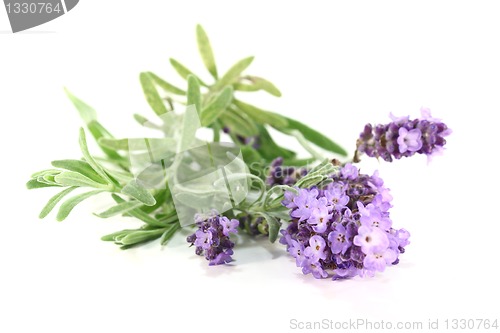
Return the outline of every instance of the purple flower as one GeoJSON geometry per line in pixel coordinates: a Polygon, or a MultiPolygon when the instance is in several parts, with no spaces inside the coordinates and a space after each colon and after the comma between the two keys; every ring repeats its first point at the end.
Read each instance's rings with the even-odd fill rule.
{"type": "Polygon", "coordinates": [[[313,231],[318,233],[322,233],[326,231],[328,227],[328,223],[331,218],[332,218],[332,214],[330,214],[326,205],[319,205],[315,207],[314,207],[307,222],[312,226],[313,231]]]}
{"type": "Polygon", "coordinates": [[[407,230],[403,229],[399,229],[395,234],[396,238],[398,241],[398,246],[403,248],[409,244],[410,242],[409,240],[410,234],[407,230]]]}
{"type": "Polygon", "coordinates": [[[291,216],[299,219],[299,222],[309,218],[313,210],[317,205],[318,201],[317,198],[318,194],[318,190],[316,189],[309,190],[301,189],[298,195],[294,197],[293,201],[297,208],[297,209],[293,211],[291,216]]]}
{"type": "Polygon", "coordinates": [[[306,258],[304,251],[304,245],[303,245],[295,240],[292,240],[292,241],[288,250],[288,251],[296,260],[297,267],[301,267],[306,258]]]}
{"type": "Polygon", "coordinates": [[[357,167],[350,163],[348,163],[341,169],[341,173],[344,178],[353,180],[357,178],[358,176],[358,171],[357,167]]]}
{"type": "Polygon", "coordinates": [[[345,208],[349,201],[349,197],[345,193],[345,188],[344,188],[340,186],[333,186],[329,188],[327,188],[324,192],[324,194],[327,200],[327,203],[332,206],[335,210],[339,211],[339,212],[345,208]]]}
{"type": "Polygon", "coordinates": [[[194,217],[198,230],[187,238],[187,242],[196,247],[195,253],[198,255],[204,255],[209,262],[209,266],[223,264],[232,261],[231,255],[233,254],[234,243],[230,240],[229,235],[231,233],[237,233],[237,228],[239,224],[239,221],[234,219],[230,220],[227,217],[221,216],[215,210],[207,215],[198,214],[194,217]]]}
{"type": "Polygon", "coordinates": [[[298,195],[286,191],[283,205],[289,208],[291,221],[286,230],[282,230],[281,243],[287,246],[287,250],[295,260],[297,266],[301,268],[304,274],[311,274],[316,278],[324,278],[330,276],[335,280],[357,276],[372,276],[378,271],[383,271],[387,265],[396,265],[399,261],[399,255],[405,251],[405,246],[409,244],[409,233],[404,229],[395,230],[391,227],[390,210],[392,197],[377,172],[370,176],[361,174],[355,166],[351,165],[338,171],[331,176],[333,182],[324,188],[300,189],[298,195]]]}
{"type": "Polygon", "coordinates": [[[196,238],[196,239],[194,243],[195,246],[200,247],[206,250],[210,248],[211,247],[212,239],[212,232],[210,231],[205,231],[199,230],[195,232],[196,238]]]}
{"type": "Polygon", "coordinates": [[[209,261],[209,264],[210,266],[223,264],[233,261],[232,257],[231,256],[233,253],[234,252],[230,249],[227,250],[222,252],[218,254],[217,254],[215,258],[209,261]]]}
{"type": "Polygon", "coordinates": [[[237,229],[239,225],[239,221],[235,219],[233,219],[229,220],[228,218],[223,216],[223,217],[220,218],[220,223],[223,229],[223,231],[222,231],[225,236],[229,236],[230,233],[236,233],[238,232],[237,229]]]}
{"type": "Polygon", "coordinates": [[[422,134],[419,129],[413,129],[409,131],[406,128],[402,127],[399,130],[399,137],[397,138],[397,142],[399,146],[400,153],[404,153],[407,151],[415,152],[422,148],[423,143],[421,139],[422,134]]]}
{"type": "Polygon", "coordinates": [[[313,260],[307,259],[304,263],[302,267],[302,271],[305,275],[306,274],[312,273],[313,276],[318,279],[328,277],[328,275],[323,268],[319,262],[313,260]]]}
{"type": "Polygon", "coordinates": [[[363,263],[365,269],[374,271],[378,271],[383,272],[386,266],[392,264],[397,258],[397,253],[389,248],[385,250],[369,253],[365,256],[363,263]]]}
{"type": "Polygon", "coordinates": [[[328,240],[332,243],[331,250],[333,254],[337,254],[342,253],[343,255],[351,245],[349,240],[349,236],[345,227],[341,224],[336,224],[334,231],[330,232],[328,236],[328,240]]]}
{"type": "Polygon", "coordinates": [[[391,162],[394,158],[398,159],[411,156],[417,153],[427,155],[429,158],[441,153],[446,143],[445,137],[451,134],[451,130],[443,123],[439,119],[431,117],[430,110],[426,108],[421,108],[422,119],[409,120],[409,117],[396,117],[391,114],[392,123],[373,126],[369,124],[366,125],[357,142],[357,147],[355,157],[357,161],[361,155],[365,154],[371,157],[380,157],[386,161],[391,162]]]}
{"type": "Polygon", "coordinates": [[[376,206],[372,203],[368,204],[365,208],[362,203],[358,201],[357,204],[360,215],[361,213],[360,221],[362,225],[370,227],[375,227],[380,228],[383,230],[389,230],[391,226],[392,222],[388,217],[383,216],[382,212],[378,206],[376,206]]]}
{"type": "Polygon", "coordinates": [[[359,246],[364,254],[375,253],[386,250],[389,246],[389,241],[387,233],[378,228],[370,228],[372,227],[361,226],[358,230],[358,235],[355,236],[353,242],[357,246],[359,246]]]}
{"type": "Polygon", "coordinates": [[[305,256],[309,259],[314,261],[318,261],[321,259],[326,259],[326,254],[324,250],[325,250],[326,244],[325,240],[320,236],[318,235],[314,235],[316,236],[312,236],[309,240],[309,244],[310,246],[305,249],[304,252],[305,256]]]}

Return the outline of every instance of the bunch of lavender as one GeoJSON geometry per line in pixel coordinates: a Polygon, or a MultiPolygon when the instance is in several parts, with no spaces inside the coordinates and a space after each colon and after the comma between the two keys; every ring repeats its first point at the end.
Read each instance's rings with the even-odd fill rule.
{"type": "Polygon", "coordinates": [[[398,159],[411,156],[417,153],[427,155],[429,159],[433,156],[442,154],[446,142],[445,137],[451,134],[451,130],[442,122],[438,119],[432,117],[428,108],[421,108],[422,118],[411,120],[407,117],[396,117],[391,114],[392,122],[388,124],[381,124],[374,126],[367,124],[357,141],[357,147],[354,160],[359,162],[359,158],[363,153],[371,157],[381,158],[388,162],[392,162],[393,158],[398,159]]]}
{"type": "MultiPolygon", "coordinates": [[[[340,161],[327,159],[323,153],[347,157],[347,152],[325,135],[296,120],[265,110],[236,98],[235,91],[243,92],[264,91],[278,98],[282,94],[271,82],[260,77],[243,74],[255,58],[249,56],[237,62],[220,76],[208,37],[201,26],[197,26],[196,35],[201,58],[211,77],[211,82],[201,78],[175,59],[170,59],[171,66],[186,82],[181,86],[174,85],[151,72],[142,72],[139,77],[146,100],[161,124],[136,114],[135,119],[141,126],[163,132],[160,138],[116,138],[98,121],[96,111],[71,93],[66,92],[85,123],[87,130],[80,129],[79,142],[82,158],[52,161],[52,167],[33,174],[27,185],[28,189],[49,188],[58,189],[43,208],[39,216],[44,218],[59,205],[56,220],[64,221],[78,204],[94,195],[109,194],[116,204],[95,215],[105,218],[121,215],[139,220],[143,224],[136,229],[126,229],[101,237],[106,241],[111,241],[125,249],[159,239],[164,246],[188,221],[198,229],[186,239],[195,249],[196,254],[205,256],[211,266],[231,262],[234,244],[229,237],[240,230],[252,235],[267,235],[271,243],[277,239],[283,222],[290,222],[281,239],[305,274],[311,273],[318,278],[331,276],[335,279],[373,274],[395,264],[408,243],[409,233],[403,229],[394,229],[389,215],[391,197],[377,173],[371,176],[359,174],[358,168],[349,163],[340,169],[340,161]],[[220,173],[210,171],[217,159],[209,141],[197,146],[197,131],[201,126],[213,131],[213,142],[229,139],[238,152],[226,149],[223,157],[240,155],[244,158],[229,162],[239,170],[214,181],[211,177],[220,173]],[[296,139],[312,157],[300,160],[296,151],[282,146],[273,140],[271,128],[296,139]],[[195,215],[178,209],[178,202],[198,212],[218,207],[226,216],[214,211],[209,215],[195,215]],[[100,157],[90,153],[86,133],[90,133],[102,151],[100,157]],[[135,164],[137,156],[147,161],[147,165],[135,164]],[[222,192],[225,202],[211,197],[222,192]],[[196,163],[198,157],[211,163],[196,163]],[[209,203],[201,208],[200,202],[209,203]],[[213,191],[215,184],[221,185],[213,191]]],[[[367,125],[357,142],[357,149],[352,162],[358,162],[361,153],[389,161],[418,153],[430,156],[441,153],[450,130],[439,120],[431,117],[428,109],[422,109],[422,119],[395,118],[387,125],[367,125]]],[[[217,164],[217,170],[227,168],[217,164]]]]}
{"type": "Polygon", "coordinates": [[[199,214],[195,215],[195,220],[198,230],[186,238],[189,244],[196,246],[196,255],[205,255],[205,258],[209,261],[209,265],[217,265],[232,262],[232,257],[234,244],[230,239],[230,234],[232,233],[236,234],[238,231],[239,221],[235,219],[229,219],[225,216],[221,216],[215,209],[211,214],[207,215],[199,214]]]}
{"type": "Polygon", "coordinates": [[[291,222],[287,229],[281,231],[282,236],[279,242],[287,246],[287,250],[295,259],[297,265],[305,275],[311,273],[315,278],[325,278],[331,276],[335,279],[358,276],[373,276],[376,271],[384,271],[386,266],[397,264],[399,255],[409,243],[409,234],[405,229],[393,229],[389,213],[392,197],[377,172],[371,176],[359,174],[358,168],[351,164],[347,164],[332,176],[333,182],[321,189],[314,187],[307,189],[301,189],[296,193],[287,190],[282,204],[290,209],[291,222]]]}

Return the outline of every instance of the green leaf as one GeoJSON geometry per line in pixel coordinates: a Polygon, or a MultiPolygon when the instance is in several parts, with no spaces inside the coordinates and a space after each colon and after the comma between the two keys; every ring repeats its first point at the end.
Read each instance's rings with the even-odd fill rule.
{"type": "Polygon", "coordinates": [[[181,228],[179,224],[177,223],[175,224],[174,224],[162,234],[160,241],[160,242],[162,246],[167,245],[167,244],[177,231],[181,228]]]}
{"type": "Polygon", "coordinates": [[[37,182],[42,183],[44,183],[50,185],[61,185],[54,180],[54,177],[61,173],[61,171],[56,172],[58,173],[50,174],[45,174],[42,176],[37,177],[37,182]]]}
{"type": "Polygon", "coordinates": [[[322,148],[327,150],[338,154],[343,156],[347,156],[347,152],[341,147],[336,143],[331,140],[327,137],[313,129],[295,120],[290,118],[285,118],[288,122],[288,126],[277,126],[273,125],[275,128],[284,133],[290,133],[289,131],[294,129],[299,131],[304,137],[304,138],[322,148]]]}
{"type": "Polygon", "coordinates": [[[230,132],[244,137],[250,137],[258,135],[259,131],[253,120],[249,119],[247,115],[243,113],[239,113],[233,109],[229,107],[220,117],[222,124],[230,129],[230,132]]]}
{"type": "Polygon", "coordinates": [[[128,233],[127,235],[119,240],[119,244],[120,243],[124,245],[133,245],[150,241],[154,240],[158,238],[163,234],[165,230],[164,228],[159,228],[161,229],[145,230],[139,230],[128,233]]]}
{"type": "Polygon", "coordinates": [[[279,89],[272,83],[266,79],[254,76],[247,76],[243,79],[249,80],[251,82],[248,84],[238,82],[233,85],[234,89],[238,91],[247,91],[249,92],[263,90],[276,97],[281,97],[281,93],[279,89]]]}
{"type": "Polygon", "coordinates": [[[130,229],[126,229],[124,230],[118,231],[101,237],[101,240],[106,241],[115,241],[124,237],[128,234],[138,230],[130,229]]]}
{"type": "Polygon", "coordinates": [[[60,200],[75,189],[78,187],[70,187],[60,192],[54,196],[50,199],[42,210],[39,215],[39,218],[42,219],[44,218],[50,213],[60,200]]]}
{"type": "Polygon", "coordinates": [[[26,184],[27,189],[34,189],[50,187],[59,187],[62,185],[56,184],[46,184],[48,183],[38,181],[35,177],[34,179],[29,180],[26,184]]]}
{"type": "Polygon", "coordinates": [[[140,80],[143,91],[145,96],[148,103],[156,114],[160,116],[161,115],[167,113],[168,111],[164,104],[163,100],[160,96],[154,84],[153,79],[149,73],[142,72],[144,73],[140,73],[140,80]]]}
{"type": "Polygon", "coordinates": [[[202,126],[208,126],[210,125],[223,114],[226,109],[230,104],[232,99],[233,93],[233,88],[230,86],[226,86],[207,107],[202,110],[201,117],[201,122],[202,126]]]}
{"type": "Polygon", "coordinates": [[[43,176],[47,174],[56,175],[60,173],[60,170],[54,169],[46,169],[35,173],[31,175],[31,178],[37,178],[41,176],[43,176]]]}
{"type": "MultiPolygon", "coordinates": [[[[95,110],[90,106],[82,101],[72,94],[69,90],[65,88],[65,92],[79,113],[81,118],[83,119],[89,130],[97,142],[101,137],[113,137],[97,120],[97,114],[95,110]]],[[[114,151],[101,147],[104,153],[110,157],[118,160],[123,158],[114,151]]]]}
{"type": "Polygon", "coordinates": [[[283,165],[288,166],[301,167],[310,165],[317,161],[315,158],[305,158],[303,159],[291,158],[289,159],[284,159],[283,161],[283,165]]]}
{"type": "Polygon", "coordinates": [[[240,147],[243,158],[243,159],[248,165],[251,171],[253,166],[255,166],[251,164],[254,162],[258,163],[262,162],[263,159],[259,152],[253,148],[249,146],[242,146],[240,147]]]}
{"type": "Polygon", "coordinates": [[[180,140],[179,151],[184,151],[193,148],[193,144],[195,143],[197,130],[200,128],[200,120],[198,110],[189,105],[183,115],[181,136],[180,140]]]}
{"type": "Polygon", "coordinates": [[[103,212],[95,215],[102,218],[107,218],[126,213],[132,210],[140,207],[144,205],[142,202],[132,200],[130,201],[125,201],[115,206],[114,206],[103,212]]]}
{"type": "Polygon", "coordinates": [[[172,66],[181,77],[187,80],[187,79],[189,75],[193,75],[197,79],[200,84],[206,87],[209,86],[205,83],[197,76],[190,70],[182,64],[175,59],[171,58],[170,59],[169,59],[172,66]]]}
{"type": "Polygon", "coordinates": [[[258,125],[259,131],[259,135],[260,145],[258,151],[266,160],[270,161],[278,157],[282,157],[286,159],[292,158],[296,155],[294,152],[287,149],[283,148],[274,142],[274,141],[265,127],[261,125],[258,125]]]}
{"type": "Polygon", "coordinates": [[[131,180],[122,190],[121,193],[125,194],[138,200],[148,206],[153,206],[156,202],[156,201],[152,194],[135,180],[131,180]]]}
{"type": "Polygon", "coordinates": [[[279,234],[279,229],[280,231],[281,224],[276,218],[262,212],[258,214],[265,218],[266,222],[267,221],[269,233],[268,237],[270,242],[273,243],[275,242],[279,234]]]}
{"type": "Polygon", "coordinates": [[[199,116],[201,112],[201,99],[200,84],[198,80],[195,76],[191,75],[189,75],[187,79],[188,84],[187,97],[187,105],[194,105],[198,114],[199,116]]]}
{"type": "Polygon", "coordinates": [[[196,31],[197,35],[197,41],[200,54],[203,61],[206,67],[213,77],[216,79],[218,78],[217,70],[213,53],[208,37],[206,33],[201,25],[197,25],[196,31]]]}
{"type": "Polygon", "coordinates": [[[247,114],[247,115],[258,123],[263,125],[268,124],[275,127],[284,128],[288,127],[288,122],[286,118],[282,116],[272,112],[263,110],[258,108],[254,106],[243,102],[239,100],[234,99],[233,104],[237,106],[240,110],[247,114]]]}
{"type": "Polygon", "coordinates": [[[228,70],[226,74],[219,80],[216,83],[212,89],[217,90],[227,85],[231,85],[239,76],[252,62],[254,58],[253,56],[242,59],[242,60],[239,61],[228,70]]]}
{"type": "Polygon", "coordinates": [[[54,181],[58,183],[66,186],[89,187],[99,188],[106,189],[110,189],[109,185],[96,182],[85,176],[79,173],[71,171],[65,171],[54,177],[54,181]]]}
{"type": "Polygon", "coordinates": [[[91,167],[104,179],[109,183],[107,184],[114,184],[114,182],[108,175],[104,170],[94,159],[91,155],[88,149],[85,132],[83,128],[80,128],[80,134],[79,141],[81,150],[84,157],[84,158],[91,167]]]}
{"type": "Polygon", "coordinates": [[[103,184],[107,184],[106,180],[103,179],[87,162],[80,160],[56,160],[51,163],[54,167],[76,172],[96,182],[103,184]]]}
{"type": "Polygon", "coordinates": [[[80,194],[73,197],[64,202],[60,207],[56,218],[58,221],[62,221],[68,217],[68,216],[75,207],[80,203],[86,199],[90,197],[98,194],[104,192],[101,190],[96,190],[92,191],[80,194]]]}
{"type": "Polygon", "coordinates": [[[154,83],[164,90],[164,91],[172,93],[178,95],[182,95],[183,97],[186,93],[185,91],[173,85],[162,79],[155,74],[151,72],[148,72],[144,74],[147,74],[154,82],[154,83]]]}
{"type": "MultiPolygon", "coordinates": [[[[113,136],[97,121],[91,121],[91,122],[87,124],[87,126],[92,135],[96,141],[97,143],[102,138],[113,138],[113,136]]],[[[106,155],[113,159],[117,160],[121,160],[124,158],[120,155],[115,151],[114,151],[100,145],[99,146],[106,155]]]]}
{"type": "Polygon", "coordinates": [[[87,125],[91,122],[97,120],[97,114],[95,110],[84,102],[75,96],[66,88],[65,87],[65,91],[68,97],[79,112],[80,116],[84,121],[87,125]]]}
{"type": "MultiPolygon", "coordinates": [[[[156,220],[148,214],[139,209],[136,208],[128,212],[128,214],[141,220],[149,225],[157,227],[161,227],[165,226],[165,224],[156,220]]],[[[112,194],[113,199],[118,203],[119,203],[127,202],[116,194],[112,194]]]]}

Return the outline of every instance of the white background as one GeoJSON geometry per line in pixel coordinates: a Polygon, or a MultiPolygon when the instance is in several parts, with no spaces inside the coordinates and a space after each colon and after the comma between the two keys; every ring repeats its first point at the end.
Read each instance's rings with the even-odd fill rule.
{"type": "Polygon", "coordinates": [[[1,149],[0,326],[0,332],[114,332],[257,331],[288,332],[291,318],[301,321],[368,319],[389,321],[424,320],[454,318],[496,318],[499,307],[498,267],[499,241],[497,152],[500,78],[500,7],[491,1],[383,1],[361,2],[313,1],[141,1],[81,1],[71,12],[53,21],[23,33],[11,34],[5,10],[0,9],[0,145],[1,149]],[[26,191],[24,185],[32,172],[48,167],[51,160],[80,157],[78,143],[79,117],[63,94],[64,85],[98,110],[100,120],[118,136],[131,136],[139,130],[132,118],[133,112],[153,117],[143,97],[137,76],[140,71],[151,70],[181,86],[184,82],[169,68],[168,57],[175,57],[209,81],[196,50],[195,25],[200,22],[210,35],[220,73],[242,57],[257,56],[248,73],[270,78],[284,93],[281,99],[258,94],[245,100],[301,120],[329,135],[352,152],[357,137],[366,122],[386,122],[388,113],[418,117],[420,106],[428,106],[454,130],[445,154],[428,165],[423,155],[390,164],[364,159],[360,165],[367,174],[378,168],[395,197],[392,215],[395,225],[410,230],[412,243],[398,265],[373,278],[336,282],[303,276],[279,244],[247,240],[236,250],[234,266],[210,267],[183,242],[187,231],[180,234],[164,249],[157,242],[125,252],[98,239],[104,234],[136,224],[123,218],[102,221],[90,213],[105,209],[108,199],[92,199],[78,207],[66,222],[57,223],[52,215],[41,221],[37,217],[46,200],[53,194],[50,190],[26,191]]]}

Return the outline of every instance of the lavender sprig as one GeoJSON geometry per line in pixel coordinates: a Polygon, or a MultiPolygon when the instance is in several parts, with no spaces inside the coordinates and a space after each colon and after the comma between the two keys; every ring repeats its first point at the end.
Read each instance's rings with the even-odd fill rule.
{"type": "Polygon", "coordinates": [[[295,258],[296,264],[304,274],[311,274],[316,278],[332,277],[334,279],[347,278],[355,276],[373,276],[376,271],[384,271],[386,266],[398,264],[400,255],[408,243],[409,233],[404,229],[393,229],[389,213],[392,197],[377,172],[371,176],[360,174],[358,169],[352,164],[348,164],[332,176],[333,182],[323,189],[315,187],[299,190],[298,194],[286,191],[283,205],[290,209],[291,222],[286,230],[281,230],[282,235],[280,242],[286,246],[289,253],[295,258]]]}
{"type": "Polygon", "coordinates": [[[388,162],[392,162],[393,158],[398,159],[405,157],[409,157],[415,154],[426,154],[430,160],[431,156],[441,155],[446,143],[445,137],[451,134],[451,130],[442,122],[438,119],[432,117],[428,108],[421,108],[422,117],[419,119],[410,120],[409,117],[396,117],[391,114],[392,122],[387,124],[380,124],[374,126],[370,124],[366,125],[357,142],[357,146],[354,161],[358,163],[360,155],[365,154],[371,157],[381,158],[388,162]]]}
{"type": "Polygon", "coordinates": [[[231,262],[232,258],[234,244],[230,239],[230,234],[232,233],[236,234],[238,231],[239,221],[235,219],[229,219],[225,216],[221,216],[215,209],[211,214],[205,215],[199,214],[195,216],[195,219],[198,230],[186,238],[189,244],[196,246],[196,255],[204,255],[209,262],[209,265],[218,265],[231,262]]]}

